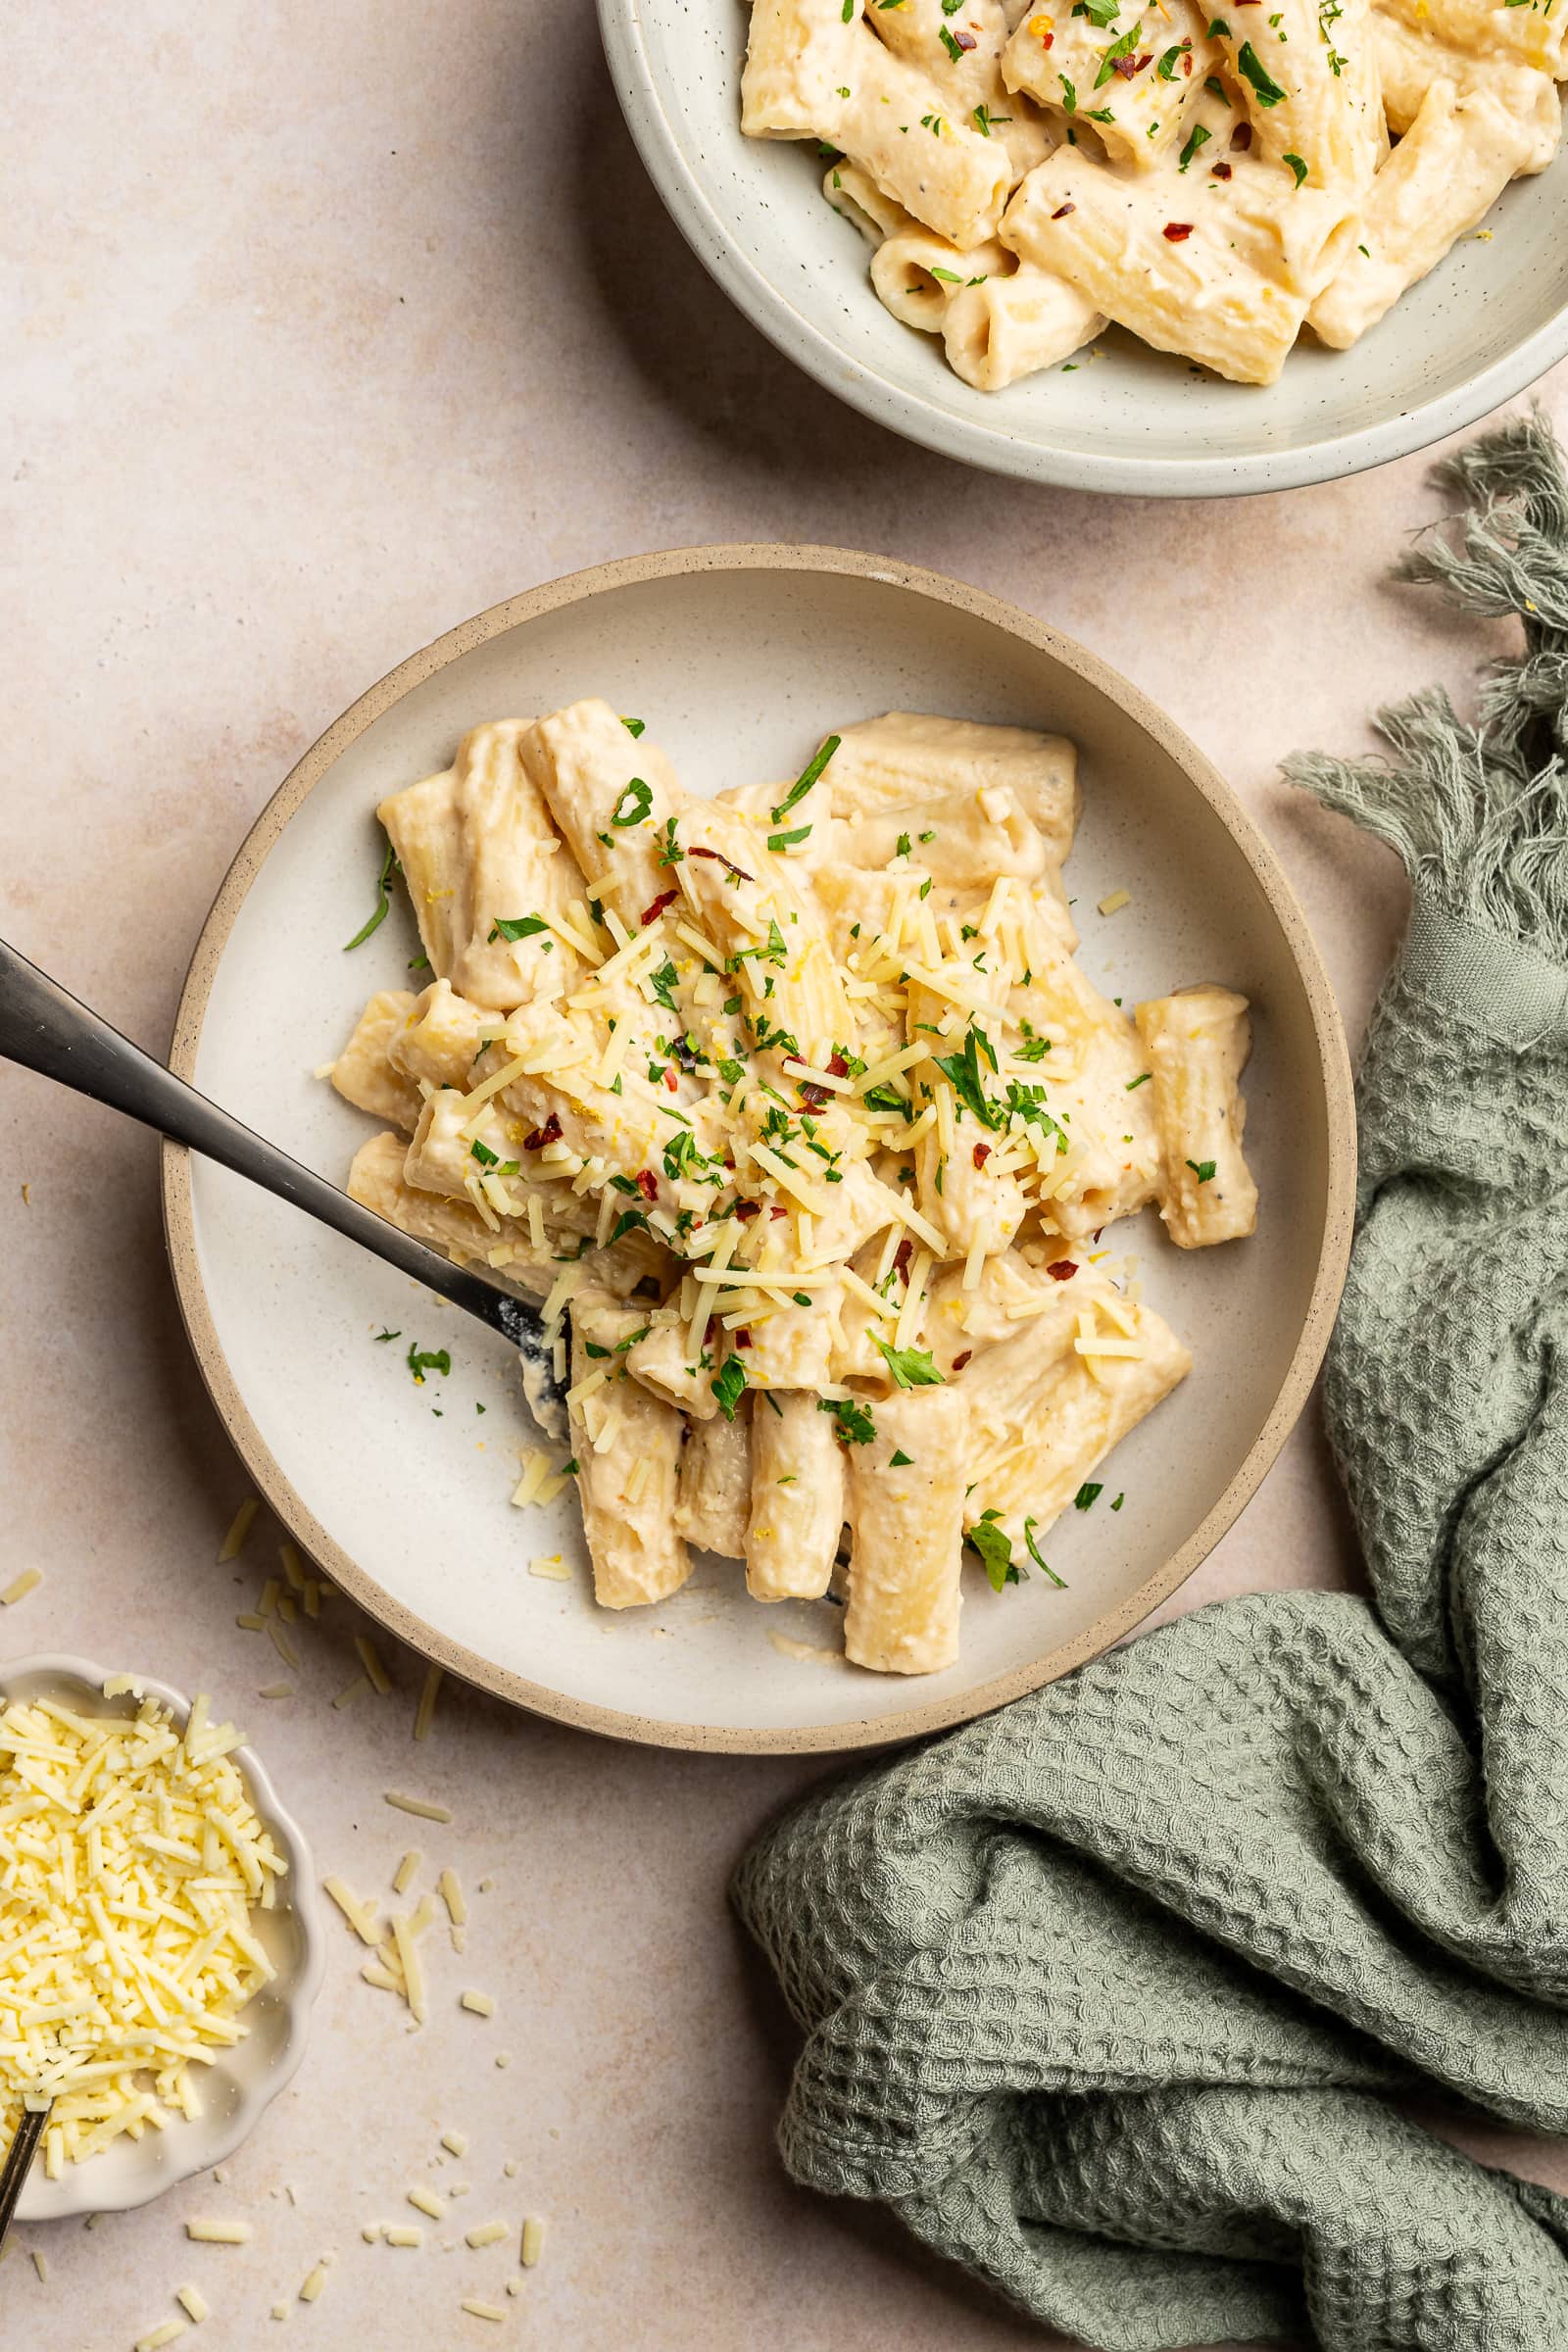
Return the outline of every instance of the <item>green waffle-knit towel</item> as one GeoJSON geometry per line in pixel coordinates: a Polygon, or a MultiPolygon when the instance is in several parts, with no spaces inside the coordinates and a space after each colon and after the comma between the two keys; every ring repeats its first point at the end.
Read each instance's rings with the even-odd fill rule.
{"type": "Polygon", "coordinates": [[[1386,762],[1297,760],[1287,772],[1399,849],[1414,883],[1410,931],[1375,1010],[1359,1080],[1362,1159],[1357,1243],[1328,1367],[1326,1410],[1375,1595],[1273,1594],[1212,1605],[960,1732],[815,1793],[760,1839],[737,1875],[737,1903],[776,1972],[805,2037],[780,2131],[785,2163],[806,2183],[891,2204],[914,2232],[1059,2328],[1119,2352],[1280,2335],[1347,2352],[1564,2352],[1568,2345],[1568,2201],[1468,2161],[1405,2118],[1401,2094],[1439,2091],[1501,2119],[1554,2132],[1568,2129],[1568,476],[1545,424],[1529,420],[1486,437],[1447,468],[1467,514],[1404,566],[1477,613],[1521,615],[1527,652],[1493,674],[1473,729],[1435,692],[1382,716],[1386,762]]]}

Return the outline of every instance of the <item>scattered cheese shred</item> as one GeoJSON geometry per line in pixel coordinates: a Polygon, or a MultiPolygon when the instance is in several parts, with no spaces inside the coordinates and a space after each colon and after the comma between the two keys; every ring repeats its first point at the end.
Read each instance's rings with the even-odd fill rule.
{"type": "Polygon", "coordinates": [[[20,1574],[0,1592],[0,1602],[7,1606],[15,1605],[24,1599],[40,1586],[43,1580],[41,1571],[34,1567],[29,1567],[20,1574]]]}
{"type": "Polygon", "coordinates": [[[193,2242],[213,2244],[239,2245],[249,2243],[253,2235],[252,2226],[245,2221],[187,2220],[185,2227],[187,2239],[193,2242]]]}
{"type": "Polygon", "coordinates": [[[469,2143],[466,2134],[456,2131],[444,2132],[441,2136],[441,2145],[456,2157],[461,2159],[466,2152],[469,2143]]]}
{"type": "Polygon", "coordinates": [[[342,1912],[361,1940],[373,1948],[380,1942],[380,1928],[373,1905],[357,1897],[339,1876],[331,1875],[322,1881],[323,1890],[342,1912]]]}
{"type": "Polygon", "coordinates": [[[396,1791],[388,1790],[383,1792],[385,1801],[389,1806],[414,1816],[445,1825],[453,1821],[453,1813],[445,1806],[396,1791]]]}
{"type": "Polygon", "coordinates": [[[482,1991],[467,1988],[461,1994],[461,2007],[486,2019],[494,2017],[496,2005],[494,1997],[482,1991]]]}
{"type": "Polygon", "coordinates": [[[535,2267],[540,2259],[544,2235],[545,2223],[540,2217],[529,2217],[524,2221],[520,2243],[520,2262],[525,2269],[535,2267]]]}
{"type": "Polygon", "coordinates": [[[421,1742],[427,1739],[432,1725],[436,1701],[443,1678],[443,1669],[438,1665],[433,1664],[428,1667],[416,1712],[413,1731],[414,1740],[421,1742]]]}
{"type": "Polygon", "coordinates": [[[313,2303],[319,2298],[327,2279],[327,2271],[324,2263],[318,2261],[307,2275],[299,2289],[299,2299],[304,2302],[313,2303]]]}
{"type": "Polygon", "coordinates": [[[249,1496],[239,1505],[225,1535],[218,1556],[218,1565],[227,1564],[240,1555],[260,1508],[260,1497],[249,1496]]]}
{"type": "Polygon", "coordinates": [[[460,2307],[464,2312],[471,2316],[493,2322],[499,2323],[504,2322],[506,2315],[504,2307],[497,2306],[472,2298],[463,2299],[460,2307]]]}
{"type": "Polygon", "coordinates": [[[211,2308],[199,2286],[189,2282],[176,2290],[176,2298],[193,2324],[201,2324],[211,2316],[211,2308]]]}
{"type": "Polygon", "coordinates": [[[134,2352],[158,2352],[187,2331],[188,2322],[182,2318],[165,2322],[136,2340],[134,2352]]]}
{"type": "Polygon", "coordinates": [[[377,1694],[386,1695],[392,1690],[392,1684],[372,1643],[367,1636],[355,1635],[354,1645],[369,1682],[377,1694]]]}
{"type": "Polygon", "coordinates": [[[1124,889],[1117,889],[1098,902],[1098,910],[1102,916],[1110,916],[1131,903],[1131,893],[1124,889]]]}
{"type": "Polygon", "coordinates": [[[412,2226],[387,2227],[383,2234],[383,2243],[393,2247],[417,2247],[422,2245],[423,2233],[421,2229],[412,2226]]]}
{"type": "Polygon", "coordinates": [[[448,1866],[440,1873],[437,1884],[439,1892],[446,1907],[453,1927],[461,1928],[466,1924],[467,1916],[466,1903],[456,1872],[448,1866]]]}
{"type": "Polygon", "coordinates": [[[434,2221],[444,2217],[446,2209],[444,2201],[434,2190],[423,2184],[417,2184],[407,2192],[407,2202],[434,2221]]]}
{"type": "Polygon", "coordinates": [[[507,2238],[510,2234],[510,2227],[505,2221],[495,2220],[466,2231],[466,2242],[470,2249],[477,2250],[507,2238]]]}
{"type": "Polygon", "coordinates": [[[397,1893],[402,1894],[406,1892],[418,1867],[422,1857],[418,1849],[409,1849],[402,1857],[393,1876],[391,1884],[397,1893]]]}

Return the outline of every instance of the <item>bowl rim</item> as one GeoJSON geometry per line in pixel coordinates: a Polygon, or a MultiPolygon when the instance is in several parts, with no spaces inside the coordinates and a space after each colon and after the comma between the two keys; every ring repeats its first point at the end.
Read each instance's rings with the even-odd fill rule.
{"type": "MultiPolygon", "coordinates": [[[[57,2214],[29,2212],[30,2181],[24,2185],[17,2209],[17,2221],[31,2226],[72,2219],[83,2212],[133,2211],[225,2160],[247,2139],[265,2111],[295,2076],[306,2054],[313,2009],[323,1981],[326,1963],[325,1919],[316,1883],[314,1857],[303,1830],[278,1797],[273,1781],[258,1752],[246,1741],[231,1753],[245,1780],[258,1815],[286,1843],[290,1868],[284,1883],[286,1907],[299,1923],[303,1950],[298,1968],[273,1982],[282,1991],[290,2024],[277,2059],[220,2129],[200,2118],[190,2139],[195,2161],[175,2163],[166,2176],[151,2172],[144,2186],[132,2183],[109,2194],[95,2193],[99,2179],[88,2164],[71,2168],[64,2180],[83,2193],[57,2214]]],[[[79,1684],[103,1702],[105,1681],[126,1675],[134,1689],[116,1696],[152,1698],[169,1708],[178,1722],[187,1721],[194,1701],[161,1679],[123,1668],[110,1669],[75,1653],[40,1652],[0,1660],[0,1700],[12,1681],[25,1677],[79,1684]]],[[[159,2146],[178,2150],[177,2135],[160,2134],[159,2146]]]]}
{"type": "Polygon", "coordinates": [[[830,391],[875,422],[938,454],[995,473],[1050,486],[1141,497],[1218,498],[1290,490],[1360,472],[1418,452],[1468,426],[1527,389],[1568,353],[1568,305],[1463,383],[1372,423],[1277,452],[1263,447],[1236,459],[1196,454],[1192,459],[1069,452],[1019,441],[1008,433],[1001,411],[995,428],[951,411],[919,392],[899,386],[817,328],[763,272],[734,237],[689,166],[680,139],[660,102],[647,55],[643,0],[596,0],[602,43],[627,127],[662,204],[691,248],[728,297],[774,346],[830,391]]]}
{"type": "Polygon", "coordinates": [[[1002,629],[1103,694],[1173,759],[1236,842],[1280,926],[1306,996],[1325,1097],[1328,1158],[1323,1231],[1309,1302],[1290,1363],[1264,1422],[1226,1489],[1184,1544],[1133,1592],[1085,1630],[960,1696],[931,1696],[871,1719],[762,1730],[667,1722],[549,1690],[444,1635],[388,1592],[336,1543],[291,1484],[252,1418],[220,1345],[197,1254],[189,1153],[167,1139],[161,1148],[161,1184],[166,1241],[181,1315],[204,1381],[229,1438],[273,1513],[356,1602],[402,1641],[447,1671],[518,1706],[579,1728],[654,1746],[729,1753],[835,1752],[906,1741],[989,1712],[1111,1648],[1188,1579],[1250,1500],[1305,1404],[1328,1342],[1348,1263],[1355,1187],[1355,1115],[1348,1046],[1332,986],[1302,910],[1271,846],[1218,770],[1152,700],[1096,655],[1019,607],[922,567],[854,550],[784,544],[730,544],[672,550],[607,562],[539,586],[483,611],[412,655],[357,699],[303,756],[258,815],[233,858],[199,936],[182,989],[169,1059],[174,1073],[193,1084],[201,1028],[221,956],[248,891],[287,824],[349,744],[413,689],[494,636],[612,590],[710,572],[766,570],[856,578],[909,591],[1002,629]]]}

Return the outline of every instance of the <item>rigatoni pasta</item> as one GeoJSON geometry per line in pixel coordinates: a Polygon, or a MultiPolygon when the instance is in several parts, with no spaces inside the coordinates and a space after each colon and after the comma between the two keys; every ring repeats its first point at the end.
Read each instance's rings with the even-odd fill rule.
{"type": "MultiPolygon", "coordinates": [[[[410,859],[430,983],[373,995],[331,1073],[340,1094],[386,1124],[355,1156],[349,1190],[391,1221],[539,1300],[564,1389],[596,1600],[615,1611],[661,1602],[681,1588],[698,1550],[740,1564],[759,1601],[842,1598],[849,1660],[876,1672],[938,1673],[955,1662],[965,1557],[1002,1589],[1047,1567],[1039,1544],[1105,1454],[1189,1370],[1188,1350],[1100,1243],[1104,1227],[1154,1202],[1184,1249],[1250,1233],[1256,1200],[1242,1152],[1246,999],[1211,984],[1123,1009],[1080,968],[1061,874],[1080,808],[1072,745],[1039,730],[891,712],[828,734],[795,781],[691,798],[641,724],[586,700],[545,716],[474,729],[452,767],[382,802],[392,836],[410,859]]],[[[545,1482],[539,1458],[514,1498],[524,1505],[545,1482]]]]}
{"type": "Polygon", "coordinates": [[[823,190],[872,244],[871,287],[896,318],[942,341],[950,366],[974,388],[994,392],[1071,358],[1109,322],[1241,383],[1273,383],[1305,326],[1335,349],[1358,339],[1487,213],[1511,178],[1545,169],[1561,139],[1557,80],[1568,76],[1568,15],[1544,0],[754,0],[741,123],[750,135],[814,139],[834,151],[823,190]]]}

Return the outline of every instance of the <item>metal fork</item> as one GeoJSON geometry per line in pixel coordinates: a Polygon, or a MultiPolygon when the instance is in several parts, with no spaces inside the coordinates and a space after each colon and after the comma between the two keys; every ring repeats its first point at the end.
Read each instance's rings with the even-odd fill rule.
{"type": "Polygon", "coordinates": [[[152,1058],[0,940],[0,1054],[122,1113],[247,1178],[356,1243],[504,1336],[523,1356],[525,1392],[536,1419],[553,1438],[566,1442],[566,1412],[537,1309],[407,1235],[279,1151],[152,1058]]]}
{"type": "Polygon", "coordinates": [[[11,2142],[0,2178],[0,2244],[2,2248],[27,2175],[47,2122],[50,2109],[25,2110],[11,2142]]]}

